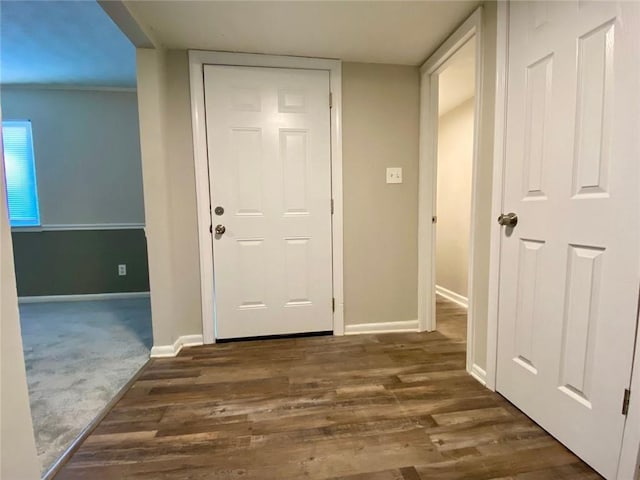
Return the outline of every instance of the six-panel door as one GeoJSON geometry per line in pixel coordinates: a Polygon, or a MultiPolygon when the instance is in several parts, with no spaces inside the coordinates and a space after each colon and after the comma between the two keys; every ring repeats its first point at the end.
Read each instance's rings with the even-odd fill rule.
{"type": "Polygon", "coordinates": [[[499,316],[497,390],[606,477],[615,478],[625,419],[621,412],[624,389],[629,385],[636,324],[640,249],[638,205],[640,151],[638,139],[640,120],[640,52],[638,40],[640,9],[639,3],[574,1],[568,2],[510,2],[504,212],[517,212],[519,220],[515,229],[505,228],[502,243],[499,316]]]}
{"type": "Polygon", "coordinates": [[[222,234],[214,234],[213,244],[215,280],[216,338],[232,338],[332,330],[331,168],[330,145],[329,71],[223,66],[204,66],[207,136],[212,210],[219,206],[225,210],[221,216],[212,211],[213,226],[220,224],[227,230],[222,234]]]}

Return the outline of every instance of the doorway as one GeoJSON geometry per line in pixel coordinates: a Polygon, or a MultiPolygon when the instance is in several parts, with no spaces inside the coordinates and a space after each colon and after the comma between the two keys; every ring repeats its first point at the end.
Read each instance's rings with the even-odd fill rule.
{"type": "MultiPolygon", "coordinates": [[[[190,70],[199,235],[203,334],[204,343],[213,343],[217,339],[323,331],[341,335],[344,331],[343,306],[341,102],[341,65],[339,61],[294,57],[191,51],[190,70]],[[246,154],[246,160],[253,159],[261,170],[260,176],[247,177],[255,186],[238,189],[238,161],[234,172],[218,161],[210,164],[210,158],[246,154]],[[233,135],[255,136],[255,153],[232,148],[233,135]],[[234,110],[240,127],[222,124],[227,116],[217,114],[226,108],[234,110]],[[253,206],[240,206],[237,192],[253,192],[253,206]],[[227,79],[216,86],[216,80],[227,74],[244,78],[227,79]],[[215,95],[216,89],[233,89],[232,95],[215,95]],[[236,273],[244,271],[245,279],[239,284],[236,273]],[[235,182],[235,188],[224,190],[227,182],[235,182]],[[306,310],[303,316],[293,314],[294,310],[306,310]],[[295,172],[299,181],[287,181],[295,172]],[[231,256],[227,257],[221,249],[226,247],[231,256]],[[247,318],[244,322],[235,321],[238,316],[247,318]],[[222,123],[214,129],[217,118],[222,123]]],[[[244,149],[252,142],[243,142],[244,149]]]]}
{"type": "MultiPolygon", "coordinates": [[[[482,76],[482,8],[478,8],[421,67],[422,80],[420,176],[419,181],[419,297],[418,310],[420,330],[437,331],[440,318],[447,318],[445,329],[465,340],[467,349],[466,370],[485,385],[486,375],[482,359],[484,352],[482,341],[483,328],[476,328],[473,278],[478,276],[481,269],[474,256],[475,244],[478,238],[478,220],[476,216],[476,205],[487,203],[480,200],[481,191],[486,190],[486,178],[478,174],[479,140],[480,135],[487,136],[487,130],[480,131],[479,118],[488,113],[481,108],[482,76]],[[447,310],[455,311],[452,315],[444,314],[447,310]]],[[[482,303],[483,297],[481,288],[477,302],[482,303]]]]}
{"type": "Polygon", "coordinates": [[[436,306],[435,329],[452,337],[466,339],[467,331],[469,284],[469,272],[473,162],[475,95],[475,37],[472,37],[447,60],[438,76],[437,174],[436,189],[436,242],[435,255],[436,271],[435,278],[436,306]]]}

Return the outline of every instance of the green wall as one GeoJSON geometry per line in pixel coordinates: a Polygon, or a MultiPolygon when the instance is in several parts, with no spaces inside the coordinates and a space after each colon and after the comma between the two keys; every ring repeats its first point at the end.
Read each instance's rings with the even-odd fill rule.
{"type": "Polygon", "coordinates": [[[147,252],[144,229],[121,229],[117,230],[16,231],[12,233],[18,296],[62,295],[149,291],[147,252]],[[127,276],[118,276],[118,264],[127,264],[127,276]]]}

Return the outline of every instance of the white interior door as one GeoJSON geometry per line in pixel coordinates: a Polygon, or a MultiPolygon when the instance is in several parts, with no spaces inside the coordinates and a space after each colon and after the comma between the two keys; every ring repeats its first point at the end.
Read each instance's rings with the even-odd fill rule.
{"type": "Polygon", "coordinates": [[[639,228],[640,90],[640,3],[575,1],[567,2],[510,2],[504,211],[518,213],[516,228],[504,227],[501,256],[497,382],[496,389],[607,478],[615,478],[625,419],[621,412],[624,389],[629,387],[637,314],[640,246],[639,228]]]}
{"type": "Polygon", "coordinates": [[[212,213],[214,232],[213,244],[216,321],[216,338],[231,338],[332,330],[331,164],[330,141],[329,71],[225,66],[204,66],[206,118],[212,213]],[[217,235],[215,229],[218,224],[227,230],[217,235]],[[216,207],[224,208],[224,213],[217,214],[216,207]]]}

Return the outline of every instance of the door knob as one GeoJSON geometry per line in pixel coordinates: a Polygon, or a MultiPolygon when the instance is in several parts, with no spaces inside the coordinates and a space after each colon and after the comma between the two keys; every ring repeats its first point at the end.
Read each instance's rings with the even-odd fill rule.
{"type": "Polygon", "coordinates": [[[501,214],[498,218],[498,223],[503,226],[511,227],[515,227],[517,225],[518,219],[517,214],[511,212],[507,214],[501,214]]]}
{"type": "Polygon", "coordinates": [[[218,224],[215,228],[215,232],[217,235],[221,235],[225,233],[226,232],[226,228],[224,225],[218,224]]]}

